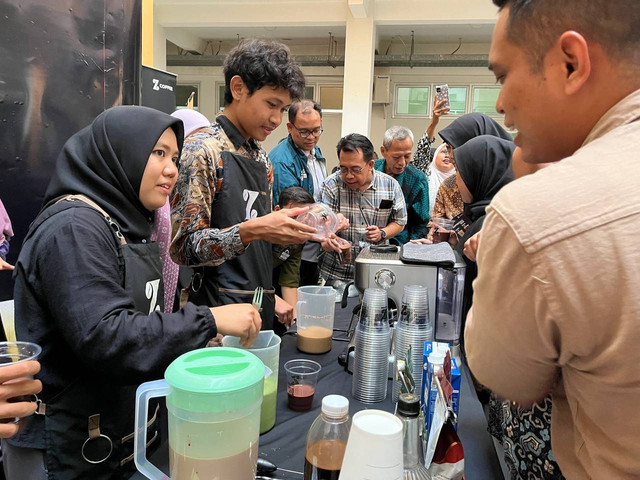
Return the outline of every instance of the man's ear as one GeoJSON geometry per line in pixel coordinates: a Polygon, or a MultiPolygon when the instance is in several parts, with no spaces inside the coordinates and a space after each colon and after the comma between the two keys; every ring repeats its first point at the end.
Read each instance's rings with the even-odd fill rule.
{"type": "Polygon", "coordinates": [[[568,95],[573,95],[580,91],[591,75],[591,60],[589,50],[589,46],[585,38],[580,34],[574,31],[567,31],[560,36],[555,47],[557,53],[556,54],[564,69],[564,93],[568,95]]]}
{"type": "Polygon", "coordinates": [[[239,75],[236,75],[231,78],[230,83],[230,89],[234,100],[240,100],[246,93],[248,91],[246,85],[242,79],[239,75]]]}
{"type": "Polygon", "coordinates": [[[387,153],[387,151],[384,146],[381,146],[380,149],[381,154],[384,158],[386,151],[387,153]]]}
{"type": "Polygon", "coordinates": [[[288,132],[289,133],[291,134],[293,131],[293,125],[289,122],[287,122],[286,125],[288,132]]]}

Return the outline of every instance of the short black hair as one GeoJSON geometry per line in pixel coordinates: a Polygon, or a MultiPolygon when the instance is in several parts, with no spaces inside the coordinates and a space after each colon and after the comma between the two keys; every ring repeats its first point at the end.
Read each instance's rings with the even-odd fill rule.
{"type": "Polygon", "coordinates": [[[307,191],[301,187],[297,186],[293,186],[284,189],[280,194],[278,204],[281,208],[292,203],[299,204],[310,204],[315,203],[313,196],[307,191]]]}
{"type": "Polygon", "coordinates": [[[302,97],[305,85],[304,76],[298,65],[294,61],[287,46],[279,42],[256,39],[248,39],[243,41],[229,52],[224,62],[223,69],[225,80],[225,104],[232,104],[233,98],[230,87],[231,78],[238,75],[247,86],[250,94],[265,86],[281,87],[288,91],[293,99],[298,99],[302,97]]]}
{"type": "Polygon", "coordinates": [[[374,148],[372,143],[366,136],[356,133],[352,133],[341,138],[337,145],[337,154],[339,159],[341,151],[352,152],[357,152],[359,148],[362,151],[364,159],[367,163],[373,159],[374,153],[374,148]]]}
{"type": "Polygon", "coordinates": [[[579,33],[587,39],[601,45],[612,59],[625,62],[632,65],[640,66],[640,1],[635,0],[492,0],[500,9],[509,8],[509,15],[507,25],[507,38],[513,43],[523,48],[532,58],[534,71],[541,71],[545,56],[562,33],[573,30],[579,33]]]}
{"type": "Polygon", "coordinates": [[[298,113],[302,110],[302,113],[310,113],[314,110],[318,112],[322,119],[322,110],[320,104],[310,99],[302,99],[293,101],[288,110],[288,118],[290,123],[294,124],[298,113]]]}

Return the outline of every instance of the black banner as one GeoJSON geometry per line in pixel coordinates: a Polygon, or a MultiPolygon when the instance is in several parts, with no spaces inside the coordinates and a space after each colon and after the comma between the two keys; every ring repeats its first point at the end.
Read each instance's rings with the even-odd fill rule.
{"type": "Polygon", "coordinates": [[[143,65],[142,67],[141,94],[141,105],[156,109],[164,112],[170,114],[174,112],[176,108],[176,93],[177,77],[175,74],[143,65]]]}
{"type": "MultiPolygon", "coordinates": [[[[70,136],[87,125],[103,110],[115,105],[138,104],[141,55],[141,0],[93,0],[89,1],[65,0],[0,0],[0,196],[11,219],[15,235],[11,241],[8,261],[14,264],[29,225],[41,208],[43,197],[60,150],[70,136]]],[[[0,271],[0,301],[12,298],[11,271],[0,271]]]]}

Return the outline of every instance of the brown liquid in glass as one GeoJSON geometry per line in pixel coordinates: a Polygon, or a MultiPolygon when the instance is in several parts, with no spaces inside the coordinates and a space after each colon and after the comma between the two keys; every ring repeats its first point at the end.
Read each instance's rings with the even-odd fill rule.
{"type": "Polygon", "coordinates": [[[338,440],[321,440],[307,447],[304,468],[304,480],[338,480],[346,448],[346,442],[338,440]]]}

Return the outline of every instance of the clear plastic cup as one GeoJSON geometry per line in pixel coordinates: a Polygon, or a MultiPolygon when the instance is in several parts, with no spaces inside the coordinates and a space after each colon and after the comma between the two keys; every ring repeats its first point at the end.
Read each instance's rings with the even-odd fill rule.
{"type": "Polygon", "coordinates": [[[336,241],[341,250],[338,255],[340,260],[341,265],[350,265],[352,262],[352,243],[340,237],[336,237],[335,241],[336,241]]]}
{"type": "Polygon", "coordinates": [[[12,342],[13,341],[5,342],[0,342],[0,368],[5,366],[37,359],[42,350],[40,346],[34,343],[18,341],[12,342]]]}
{"type": "Polygon", "coordinates": [[[433,233],[433,243],[438,243],[448,241],[450,234],[455,223],[453,220],[445,218],[439,217],[435,217],[430,219],[431,225],[436,228],[433,233]]]}
{"type": "MultiPolygon", "coordinates": [[[[6,341],[0,343],[0,368],[7,367],[19,363],[23,363],[28,361],[37,360],[42,350],[40,346],[34,343],[18,341],[6,341]]],[[[38,400],[34,395],[22,395],[8,399],[9,402],[28,402],[38,400]]],[[[1,419],[0,423],[18,423],[21,419],[17,417],[14,419],[1,419]]],[[[27,376],[23,378],[34,378],[31,376],[27,376]]]]}
{"type": "Polygon", "coordinates": [[[337,216],[329,206],[323,203],[315,203],[310,206],[308,211],[299,215],[296,220],[302,223],[317,229],[316,233],[312,236],[316,240],[321,241],[329,237],[331,234],[336,232],[339,222],[337,216]]]}
{"type": "Polygon", "coordinates": [[[312,408],[313,400],[321,365],[315,361],[303,359],[294,359],[285,363],[284,367],[287,378],[287,384],[288,404],[289,408],[295,411],[307,411],[312,408]]]}

